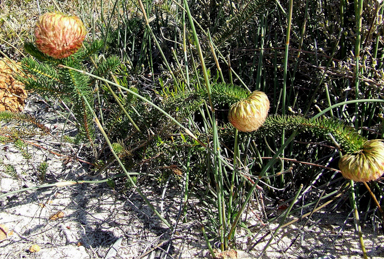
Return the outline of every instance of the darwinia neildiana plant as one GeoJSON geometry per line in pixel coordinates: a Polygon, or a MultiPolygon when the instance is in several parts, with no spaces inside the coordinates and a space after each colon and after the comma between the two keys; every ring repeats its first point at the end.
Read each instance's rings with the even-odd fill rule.
{"type": "Polygon", "coordinates": [[[339,162],[339,167],[343,176],[348,179],[353,180],[357,182],[367,182],[376,180],[382,176],[384,172],[384,141],[377,139],[372,140],[368,140],[363,146],[361,150],[352,154],[347,154],[342,157],[339,162]]]}
{"type": "Polygon", "coordinates": [[[75,16],[71,16],[55,13],[46,13],[40,17],[35,28],[35,42],[38,49],[47,55],[57,59],[65,58],[75,53],[81,47],[86,35],[86,30],[81,20],[75,16]]]}
{"type": "Polygon", "coordinates": [[[269,100],[267,96],[264,92],[259,91],[255,91],[245,99],[237,102],[230,107],[228,118],[231,124],[237,129],[242,132],[251,132],[257,130],[265,121],[268,114],[270,104],[269,100]]]}
{"type": "Polygon", "coordinates": [[[94,97],[95,81],[91,81],[89,76],[76,70],[88,71],[92,70],[94,74],[100,77],[104,77],[108,73],[114,73],[119,66],[120,62],[116,56],[111,56],[92,64],[95,64],[96,68],[91,67],[86,65],[91,64],[91,53],[97,53],[104,46],[104,42],[100,40],[95,40],[90,44],[84,41],[86,34],[86,30],[82,22],[78,17],[55,13],[46,13],[38,18],[35,28],[35,44],[26,41],[23,49],[33,57],[27,57],[22,60],[22,68],[32,76],[22,78],[27,90],[31,89],[45,97],[52,98],[60,98],[65,102],[72,105],[72,110],[75,117],[78,130],[77,140],[82,140],[87,139],[91,145],[93,145],[95,125],[94,126],[92,110],[95,104],[94,97]],[[86,46],[82,49],[83,44],[86,46]]]}

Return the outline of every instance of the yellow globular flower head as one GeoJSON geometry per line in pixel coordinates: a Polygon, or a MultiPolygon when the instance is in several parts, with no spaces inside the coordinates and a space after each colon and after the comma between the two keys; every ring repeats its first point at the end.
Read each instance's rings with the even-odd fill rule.
{"type": "Polygon", "coordinates": [[[77,50],[81,47],[86,35],[86,30],[81,20],[75,16],[69,16],[57,13],[46,13],[40,16],[35,28],[35,42],[38,49],[47,55],[57,59],[65,58],[77,52],[77,50]]]}
{"type": "Polygon", "coordinates": [[[347,154],[342,157],[339,162],[339,167],[343,176],[348,179],[353,180],[357,182],[367,182],[376,180],[380,178],[384,173],[384,143],[381,139],[368,140],[363,146],[361,151],[351,154],[347,154]]]}
{"type": "Polygon", "coordinates": [[[264,92],[259,91],[255,91],[245,99],[238,102],[234,104],[230,107],[228,118],[231,124],[237,129],[242,132],[251,132],[257,130],[264,123],[266,118],[268,114],[270,104],[269,100],[267,96],[264,92]]]}

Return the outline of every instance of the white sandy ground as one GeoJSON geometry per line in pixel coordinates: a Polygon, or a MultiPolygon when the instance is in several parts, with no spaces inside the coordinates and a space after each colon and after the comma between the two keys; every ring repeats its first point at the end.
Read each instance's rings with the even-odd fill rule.
{"type": "MultiPolygon", "coordinates": [[[[186,223],[179,221],[174,233],[157,218],[139,196],[136,190],[120,187],[125,183],[121,180],[117,182],[120,188],[112,189],[106,184],[89,184],[75,185],[59,188],[47,188],[9,195],[0,199],[0,224],[6,225],[13,233],[0,243],[0,258],[70,258],[74,259],[87,258],[210,258],[200,227],[200,219],[193,208],[199,208],[199,203],[195,199],[190,199],[188,219],[186,223]],[[36,244],[42,249],[34,254],[28,251],[32,244],[36,244]],[[52,216],[62,211],[62,217],[52,221],[52,216]]],[[[24,158],[20,150],[10,143],[0,143],[0,194],[41,184],[38,169],[41,162],[47,162],[48,166],[45,183],[90,178],[90,173],[86,165],[73,160],[62,160],[66,156],[76,153],[80,147],[59,144],[58,138],[64,125],[53,113],[48,113],[41,118],[52,131],[56,138],[48,136],[34,138],[29,140],[65,156],[57,156],[41,148],[29,146],[27,151],[32,157],[28,160],[24,158]],[[13,165],[15,171],[10,174],[8,165],[13,165]]],[[[342,212],[327,213],[323,211],[314,214],[310,221],[303,227],[305,220],[291,225],[278,233],[262,258],[362,258],[358,236],[353,227],[353,220],[342,212]]],[[[236,244],[237,258],[257,258],[271,236],[263,237],[270,231],[275,229],[277,225],[264,226],[257,208],[253,208],[247,223],[254,226],[249,234],[244,230],[238,230],[236,244]],[[243,252],[255,245],[251,252],[243,252]]],[[[139,183],[154,206],[175,226],[179,212],[181,192],[179,188],[158,186],[155,181],[146,180],[139,183]]],[[[382,230],[367,225],[363,229],[365,244],[370,258],[384,258],[384,238],[382,230]]],[[[38,115],[45,112],[44,104],[30,100],[26,111],[38,115]]],[[[70,132],[70,126],[65,130],[70,132]]]]}

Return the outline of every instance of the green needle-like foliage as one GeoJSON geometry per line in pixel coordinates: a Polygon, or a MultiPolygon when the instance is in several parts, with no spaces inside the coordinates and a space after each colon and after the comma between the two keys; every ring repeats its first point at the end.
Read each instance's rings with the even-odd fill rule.
{"type": "Polygon", "coordinates": [[[284,129],[290,131],[297,130],[302,133],[307,132],[311,133],[319,137],[324,137],[327,139],[331,140],[330,133],[345,153],[350,153],[356,152],[361,149],[366,140],[366,139],[359,135],[355,129],[346,125],[342,122],[333,118],[318,118],[314,120],[309,119],[302,116],[293,116],[289,115],[285,116],[279,115],[274,115],[268,117],[265,123],[255,134],[263,136],[274,136],[280,131],[284,129]]]}
{"type": "MultiPolygon", "coordinates": [[[[290,131],[298,130],[299,133],[310,133],[318,137],[329,140],[331,143],[335,140],[344,153],[352,153],[360,150],[365,142],[367,140],[359,134],[354,128],[346,125],[342,121],[332,118],[323,118],[312,119],[301,116],[283,115],[271,115],[266,120],[263,126],[257,131],[252,134],[262,137],[274,137],[281,133],[283,130],[290,131]]],[[[204,102],[208,103],[208,97],[205,90],[186,92],[174,96],[168,101],[164,101],[165,110],[170,111],[177,111],[180,115],[181,119],[188,114],[195,113],[204,102]],[[179,107],[183,107],[183,109],[176,109],[179,107]]],[[[212,84],[212,100],[215,108],[228,108],[234,103],[247,97],[250,94],[244,89],[237,86],[225,84],[212,84]]],[[[228,134],[233,136],[232,126],[225,121],[222,134],[229,130],[228,134]]]]}
{"type": "MultiPolygon", "coordinates": [[[[242,88],[238,86],[225,84],[213,84],[212,87],[212,98],[215,105],[220,106],[225,106],[230,105],[237,102],[238,101],[247,98],[249,94],[249,92],[243,88],[242,88]]],[[[204,92],[199,93],[204,96],[204,92]]]]}
{"type": "Polygon", "coordinates": [[[87,71],[91,68],[96,75],[101,76],[105,76],[116,71],[120,63],[119,59],[114,56],[99,60],[96,64],[91,59],[92,55],[97,53],[103,46],[103,41],[96,41],[91,44],[84,44],[85,46],[75,54],[63,59],[54,59],[42,53],[31,43],[25,43],[25,50],[35,58],[29,57],[22,59],[22,67],[29,76],[19,78],[25,85],[27,90],[32,90],[37,92],[43,96],[59,98],[72,106],[79,132],[78,138],[92,140],[94,137],[94,129],[92,113],[86,103],[87,101],[91,106],[96,105],[94,94],[96,81],[89,78],[89,76],[77,71],[63,67],[65,66],[80,70],[87,71]],[[92,69],[94,63],[97,68],[92,69]]]}

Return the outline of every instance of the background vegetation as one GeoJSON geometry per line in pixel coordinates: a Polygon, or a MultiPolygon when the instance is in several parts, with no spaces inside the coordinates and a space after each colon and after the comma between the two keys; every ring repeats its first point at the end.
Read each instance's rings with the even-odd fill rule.
{"type": "MultiPolygon", "coordinates": [[[[188,207],[188,198],[197,197],[204,206],[202,230],[207,237],[207,245],[218,243],[222,250],[236,247],[235,228],[247,228],[252,239],[256,234],[242,220],[242,212],[250,205],[264,211],[262,222],[281,222],[275,234],[288,222],[289,216],[306,217],[320,209],[331,211],[341,210],[364,222],[382,225],[382,215],[370,195],[366,185],[345,180],[336,168],[342,147],[343,130],[365,139],[383,139],[383,103],[358,100],[382,99],[384,71],[383,66],[383,9],[380,1],[367,0],[293,1],[264,0],[238,1],[120,1],[5,1],[1,3],[0,25],[1,55],[23,62],[27,68],[35,67],[39,72],[25,84],[43,96],[60,98],[74,114],[62,106],[67,118],[78,125],[78,135],[72,141],[85,144],[95,174],[105,173],[114,176],[124,173],[129,185],[134,186],[143,197],[144,183],[169,184],[178,185],[183,196],[183,214],[180,219],[187,221],[192,208],[188,207]],[[42,72],[54,75],[63,69],[50,60],[39,61],[25,52],[33,53],[33,27],[39,15],[49,11],[58,11],[79,16],[87,27],[88,32],[83,49],[76,54],[74,63],[65,63],[69,72],[81,79],[79,94],[73,94],[76,84],[70,80],[62,82],[60,94],[38,89],[43,83],[57,90],[57,82],[39,76],[42,72]],[[238,134],[227,120],[228,107],[254,90],[265,91],[271,102],[270,114],[283,117],[272,117],[263,129],[254,133],[238,134]],[[273,203],[268,209],[263,205],[262,196],[273,203]],[[310,120],[316,115],[323,121],[316,125],[310,120]],[[139,176],[130,176],[130,171],[139,172],[139,176]],[[69,68],[75,68],[87,73],[81,73],[69,68]]],[[[383,183],[379,181],[369,184],[380,204],[383,194],[383,183]]],[[[177,215],[158,215],[169,228],[173,228],[170,218],[177,215]]],[[[366,255],[363,239],[362,252],[366,255]]]]}

